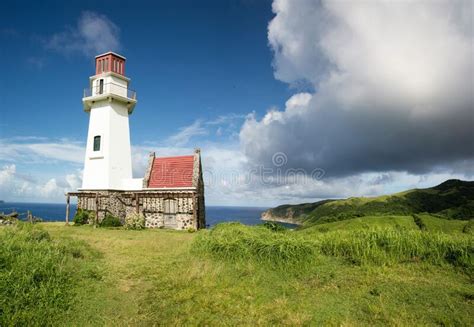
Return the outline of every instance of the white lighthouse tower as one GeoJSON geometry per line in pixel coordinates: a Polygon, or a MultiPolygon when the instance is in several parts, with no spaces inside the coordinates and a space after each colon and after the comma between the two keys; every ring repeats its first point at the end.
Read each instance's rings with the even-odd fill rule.
{"type": "Polygon", "coordinates": [[[142,188],[142,179],[132,179],[132,168],[129,123],[129,116],[133,111],[137,101],[135,92],[129,89],[130,79],[125,76],[125,64],[126,58],[113,52],[109,52],[95,57],[96,69],[95,75],[90,77],[89,88],[85,89],[83,99],[84,111],[88,112],[90,116],[84,167],[82,190],[137,190],[142,188]]]}

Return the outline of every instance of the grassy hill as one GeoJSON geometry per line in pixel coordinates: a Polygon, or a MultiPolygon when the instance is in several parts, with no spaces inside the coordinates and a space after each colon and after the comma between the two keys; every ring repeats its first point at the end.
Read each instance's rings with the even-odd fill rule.
{"type": "Polygon", "coordinates": [[[93,228],[89,226],[66,226],[62,223],[21,223],[0,227],[0,326],[154,326],[158,325],[253,326],[283,325],[408,326],[419,325],[474,326],[474,220],[470,220],[473,210],[473,182],[448,181],[433,188],[409,191],[389,196],[328,201],[273,209],[280,214],[290,214],[306,222],[302,228],[290,230],[271,222],[258,226],[245,226],[239,223],[219,224],[211,229],[194,232],[167,230],[127,230],[120,228],[93,228]]]}
{"type": "Polygon", "coordinates": [[[301,233],[308,234],[316,232],[325,232],[332,231],[380,228],[391,228],[407,230],[420,230],[430,232],[434,232],[450,234],[472,234],[474,229],[471,230],[472,221],[458,220],[449,220],[433,216],[429,214],[418,214],[414,216],[397,216],[393,215],[381,216],[368,216],[325,223],[315,224],[305,228],[301,229],[301,233]]]}
{"type": "Polygon", "coordinates": [[[228,223],[218,225],[212,229],[189,233],[185,231],[151,230],[134,231],[117,228],[68,227],[61,223],[47,223],[0,227],[0,325],[49,326],[132,326],[177,325],[234,326],[305,325],[386,326],[441,325],[474,326],[474,287],[472,283],[474,268],[474,239],[471,234],[459,231],[461,226],[442,227],[447,233],[431,231],[436,225],[455,222],[441,219],[437,222],[426,221],[428,228],[422,232],[412,220],[393,216],[364,218],[343,221],[318,225],[298,231],[228,223]]]}
{"type": "Polygon", "coordinates": [[[263,214],[267,217],[276,217],[283,219],[290,216],[294,220],[298,220],[307,224],[322,223],[349,219],[366,216],[395,215],[407,216],[422,213],[428,213],[440,218],[450,219],[469,220],[474,218],[474,181],[449,180],[439,185],[431,188],[421,189],[415,189],[391,195],[375,197],[357,197],[340,200],[329,200],[297,205],[285,205],[270,209],[263,214]]]}

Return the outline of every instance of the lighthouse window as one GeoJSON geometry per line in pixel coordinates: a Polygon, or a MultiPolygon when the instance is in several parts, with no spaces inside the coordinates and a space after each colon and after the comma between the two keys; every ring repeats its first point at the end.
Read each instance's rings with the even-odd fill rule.
{"type": "Polygon", "coordinates": [[[103,94],[104,90],[104,80],[102,79],[99,80],[99,85],[98,92],[99,94],[103,94]]]}
{"type": "Polygon", "coordinates": [[[101,136],[94,136],[93,149],[93,151],[100,151],[100,148],[101,136]]]}

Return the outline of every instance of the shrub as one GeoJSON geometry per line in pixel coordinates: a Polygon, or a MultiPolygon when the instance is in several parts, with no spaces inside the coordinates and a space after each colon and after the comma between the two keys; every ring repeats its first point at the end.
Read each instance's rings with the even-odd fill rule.
{"type": "Polygon", "coordinates": [[[76,213],[73,219],[74,225],[83,225],[88,223],[89,221],[89,211],[85,210],[78,208],[80,209],[77,209],[76,213]]]}
{"type": "Polygon", "coordinates": [[[426,225],[422,219],[419,215],[413,214],[412,216],[414,220],[414,222],[419,228],[419,229],[423,231],[427,230],[427,226],[426,225]]]}
{"type": "Polygon", "coordinates": [[[134,230],[140,230],[145,228],[145,217],[141,214],[134,213],[127,216],[126,216],[124,225],[125,229],[134,230]]]}
{"type": "Polygon", "coordinates": [[[469,234],[473,234],[474,232],[474,219],[470,219],[463,228],[463,233],[469,234]]]}
{"type": "Polygon", "coordinates": [[[268,229],[275,232],[279,232],[287,230],[283,225],[275,222],[269,221],[268,221],[264,223],[263,226],[268,229]]]}
{"type": "Polygon", "coordinates": [[[100,222],[100,227],[118,227],[122,226],[120,219],[110,214],[107,214],[105,218],[100,222]]]}
{"type": "Polygon", "coordinates": [[[96,215],[95,211],[88,211],[88,223],[91,224],[95,224],[96,220],[96,215]]]}

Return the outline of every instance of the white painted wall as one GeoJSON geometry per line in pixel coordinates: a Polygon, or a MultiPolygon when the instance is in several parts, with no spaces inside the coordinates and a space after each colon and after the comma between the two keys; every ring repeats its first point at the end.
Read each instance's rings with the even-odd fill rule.
{"type": "Polygon", "coordinates": [[[104,80],[103,92],[102,94],[112,93],[123,97],[127,97],[128,80],[117,76],[112,73],[105,73],[94,76],[91,80],[92,96],[100,95],[99,91],[100,89],[100,79],[104,80]]]}
{"type": "Polygon", "coordinates": [[[122,189],[125,190],[142,190],[143,188],[143,178],[134,178],[130,179],[123,179],[122,182],[122,189]]]}
{"type": "Polygon", "coordinates": [[[129,131],[128,110],[124,104],[115,100],[110,101],[106,100],[95,102],[91,109],[85,159],[82,189],[113,189],[122,190],[124,186],[128,185],[133,186],[138,183],[124,183],[123,180],[132,180],[132,172],[130,138],[129,131]],[[101,147],[100,151],[93,151],[93,142],[96,135],[101,135],[101,147]]]}
{"type": "Polygon", "coordinates": [[[133,179],[129,127],[129,111],[126,102],[115,94],[127,99],[127,90],[130,79],[112,72],[108,72],[90,77],[90,85],[92,89],[91,98],[87,101],[90,108],[89,126],[84,164],[83,182],[81,190],[142,190],[143,178],[133,179]],[[94,136],[101,136],[101,144],[100,151],[93,151],[94,136]],[[101,78],[104,80],[103,92],[99,94],[101,78]],[[106,94],[111,94],[111,96],[104,99],[106,94]]]}

